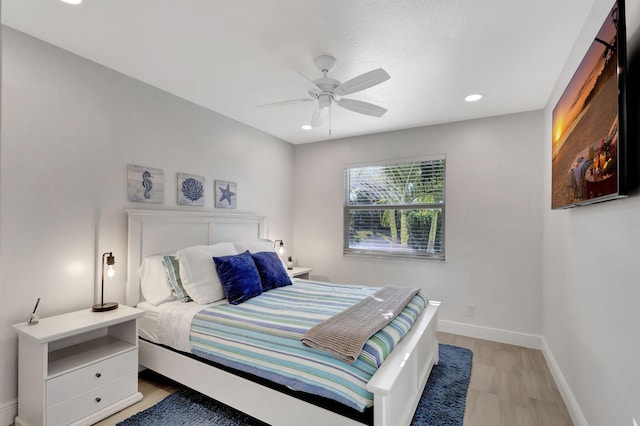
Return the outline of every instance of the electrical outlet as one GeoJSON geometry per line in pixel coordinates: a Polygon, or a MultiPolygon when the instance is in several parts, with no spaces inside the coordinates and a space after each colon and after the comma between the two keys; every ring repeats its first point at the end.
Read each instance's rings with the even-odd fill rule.
{"type": "Polygon", "coordinates": [[[466,304],[466,316],[470,317],[474,317],[476,312],[476,305],[474,304],[466,304]]]}

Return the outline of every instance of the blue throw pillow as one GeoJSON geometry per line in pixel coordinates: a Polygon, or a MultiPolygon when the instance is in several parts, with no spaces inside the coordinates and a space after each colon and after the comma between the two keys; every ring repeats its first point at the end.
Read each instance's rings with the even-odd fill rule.
{"type": "Polygon", "coordinates": [[[232,304],[236,305],[245,301],[262,293],[262,287],[259,273],[249,251],[237,255],[218,257],[213,257],[214,263],[228,301],[232,304]]]}
{"type": "Polygon", "coordinates": [[[275,252],[259,252],[252,254],[252,256],[260,276],[263,291],[267,291],[271,289],[292,284],[291,280],[286,271],[282,263],[275,252]]]}

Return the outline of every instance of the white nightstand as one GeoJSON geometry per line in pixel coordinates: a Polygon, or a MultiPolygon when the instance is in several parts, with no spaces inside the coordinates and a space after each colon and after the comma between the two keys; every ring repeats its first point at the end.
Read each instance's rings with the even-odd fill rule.
{"type": "Polygon", "coordinates": [[[287,272],[290,277],[293,278],[295,277],[303,279],[309,279],[309,274],[312,270],[312,268],[302,267],[294,267],[291,269],[287,269],[287,272]]]}
{"type": "Polygon", "coordinates": [[[13,325],[19,334],[19,357],[18,416],[15,420],[16,425],[90,425],[142,399],[142,394],[138,392],[138,355],[137,318],[144,316],[144,311],[121,304],[117,310],[103,312],[93,312],[89,309],[42,319],[35,326],[22,323],[13,325]]]}

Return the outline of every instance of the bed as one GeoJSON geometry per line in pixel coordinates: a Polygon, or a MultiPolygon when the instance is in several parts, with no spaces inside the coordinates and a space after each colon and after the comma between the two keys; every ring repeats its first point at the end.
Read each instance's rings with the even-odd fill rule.
{"type": "MultiPolygon", "coordinates": [[[[416,320],[414,325],[368,381],[365,388],[373,394],[372,420],[363,420],[297,395],[229,370],[167,347],[153,343],[153,339],[140,338],[140,365],[148,368],[265,422],[274,425],[360,425],[368,422],[376,426],[406,425],[410,422],[431,370],[438,359],[438,347],[436,336],[438,302],[429,301],[416,320]]],[[[139,269],[142,262],[149,255],[167,252],[196,245],[265,238],[267,234],[266,218],[253,215],[129,210],[128,271],[126,304],[134,306],[143,301],[140,285],[139,269]]]]}

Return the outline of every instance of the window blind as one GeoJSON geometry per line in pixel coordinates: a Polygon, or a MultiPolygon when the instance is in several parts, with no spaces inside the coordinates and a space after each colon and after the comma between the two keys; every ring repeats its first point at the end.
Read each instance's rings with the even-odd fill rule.
{"type": "Polygon", "coordinates": [[[445,158],[441,156],[421,160],[349,167],[345,169],[344,232],[344,253],[371,255],[390,257],[444,259],[445,175],[445,158]]]}

